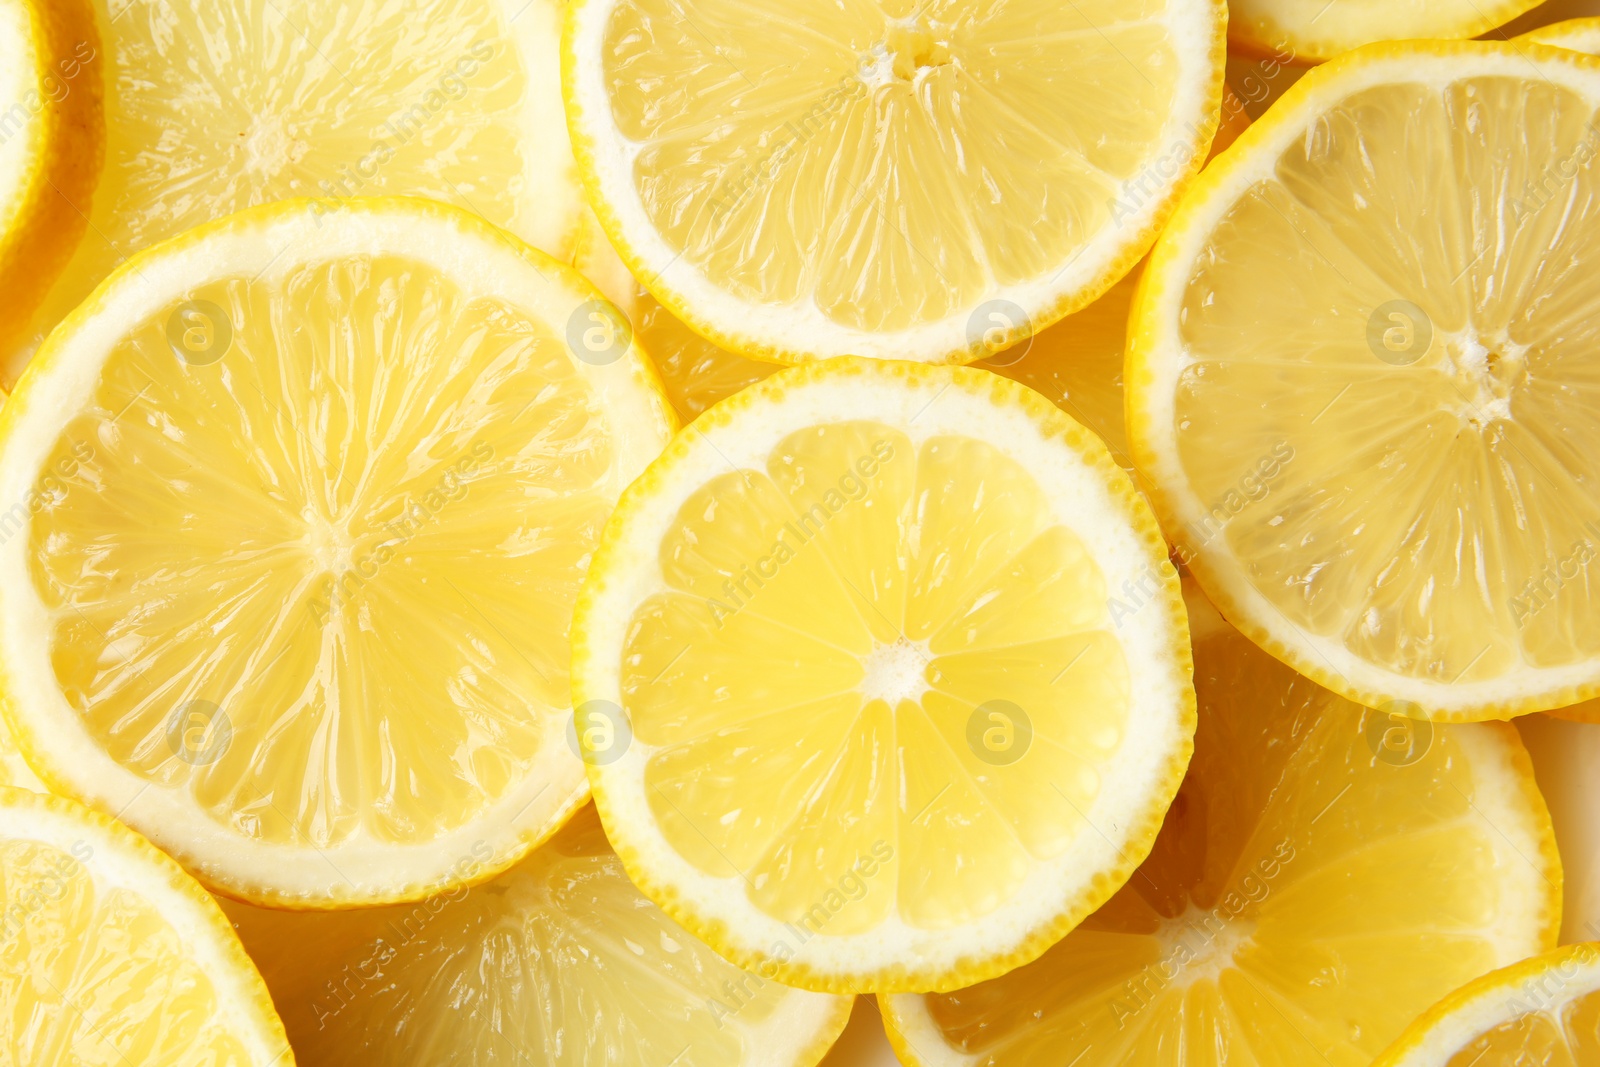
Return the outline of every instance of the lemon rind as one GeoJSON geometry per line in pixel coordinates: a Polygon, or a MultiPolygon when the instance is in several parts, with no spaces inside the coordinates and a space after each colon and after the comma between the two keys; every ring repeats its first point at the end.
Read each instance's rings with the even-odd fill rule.
{"type": "MultiPolygon", "coordinates": [[[[730,352],[766,362],[792,365],[845,355],[936,364],[966,364],[992,354],[982,342],[967,339],[965,325],[972,312],[986,300],[1005,299],[1020,304],[1030,319],[1016,339],[1039,331],[1096,300],[1138,262],[1161,231],[1187,185],[1200,170],[1217,127],[1224,86],[1227,10],[1225,0],[1195,0],[1187,32],[1205,41],[1193,50],[1200,65],[1177,96],[1193,103],[1185,113],[1174,112],[1159,143],[1169,149],[1188,147],[1188,156],[1161,194],[1140,205],[1124,241],[1110,242],[1099,262],[1076,253],[1046,284],[1001,286],[940,320],[905,330],[886,333],[845,327],[810,309],[772,310],[731,297],[671,249],[648,222],[631,182],[621,181],[609,192],[596,160],[612,156],[620,135],[611,124],[597,57],[611,0],[578,0],[568,6],[562,44],[562,83],[573,150],[590,205],[625,265],[666,309],[702,336],[730,352]],[[710,314],[700,310],[712,304],[731,314],[710,314]],[[829,338],[799,346],[795,338],[829,338]],[[1060,281],[1081,258],[1085,266],[1060,281]],[[633,223],[624,224],[619,202],[633,223]],[[1187,125],[1191,136],[1174,136],[1187,125]],[[744,326],[728,325],[742,316],[744,326]]],[[[1108,223],[1103,235],[1123,228],[1108,223]]],[[[607,172],[626,174],[613,163],[607,172]]]]}
{"type": "Polygon", "coordinates": [[[1125,412],[1129,449],[1164,528],[1172,533],[1191,572],[1230,622],[1264,650],[1325,687],[1371,708],[1395,699],[1414,705],[1418,716],[1441,722],[1465,722],[1507,718],[1575,703],[1600,695],[1600,660],[1563,668],[1528,669],[1488,681],[1445,685],[1416,679],[1360,660],[1335,641],[1299,632],[1264,596],[1248,584],[1224,539],[1213,537],[1206,546],[1187,546],[1183,533],[1205,510],[1186,485],[1172,430],[1175,384],[1183,350],[1176,336],[1175,309],[1182,298],[1185,274],[1208,233],[1244,189],[1270,175],[1279,155],[1327,105],[1371,85],[1399,81],[1440,86],[1474,74],[1499,73],[1526,79],[1530,63],[1547,78],[1575,89],[1600,105],[1600,61],[1571,51],[1534,44],[1463,41],[1414,41],[1371,44],[1311,70],[1193,182],[1153,251],[1134,298],[1125,366],[1125,412]],[[1536,687],[1517,682],[1523,675],[1549,679],[1536,687]],[[1464,71],[1457,59],[1477,60],[1464,71]]]}

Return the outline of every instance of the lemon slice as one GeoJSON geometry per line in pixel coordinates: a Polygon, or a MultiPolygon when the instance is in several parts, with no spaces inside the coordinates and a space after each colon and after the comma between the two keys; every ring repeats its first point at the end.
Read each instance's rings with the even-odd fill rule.
{"type": "Polygon", "coordinates": [[[0,942],[0,1000],[6,1011],[5,1061],[17,1065],[71,1064],[75,1067],[190,1067],[201,1064],[235,1067],[293,1067],[294,1059],[266,988],[214,901],[171,860],[121,824],[64,799],[0,787],[0,893],[5,935],[0,942]]]}
{"type": "Polygon", "coordinates": [[[562,77],[573,143],[592,204],[626,263],[662,304],[698,332],[733,351],[783,363],[843,354],[941,363],[976,359],[997,319],[1017,338],[1089,303],[1132,266],[1164,219],[1179,189],[1199,167],[1215,129],[1222,90],[1225,10],[1212,0],[1142,0],[1138,3],[972,2],[817,5],[806,0],[764,0],[756,9],[726,0],[585,0],[569,6],[562,77]]]}
{"type": "Polygon", "coordinates": [[[668,913],[737,964],[799,987],[834,992],[962,985],[1034,957],[1112,892],[1146,851],[1187,762],[1193,719],[1186,631],[1174,573],[1147,507],[1101,443],[1035,393],[984,371],[848,358],[791,370],[753,386],[701,416],[626,493],[599,549],[573,621],[574,686],[591,783],[608,833],[635,882],[668,913]]]}
{"type": "Polygon", "coordinates": [[[608,845],[592,808],[583,808],[558,835],[517,866],[484,884],[408,905],[340,912],[292,913],[224,903],[284,1014],[285,1026],[302,1063],[410,1067],[419,1063],[575,1067],[605,1063],[716,1067],[813,1067],[845,1027],[853,999],[800,991],[740,970],[694,939],[638,892],[608,845]]]}
{"type": "Polygon", "coordinates": [[[1431,725],[1358,708],[1279,664],[1222,621],[1198,595],[1190,595],[1199,724],[1193,763],[1151,854],[1118,895],[1037,961],[992,981],[947,994],[886,997],[881,1004],[891,1040],[905,1063],[919,1067],[1096,1067],[1133,1064],[1359,1067],[1366,1064],[1425,1007],[1462,982],[1554,945],[1559,920],[1561,871],[1550,822],[1514,728],[1501,724],[1431,725]]]}
{"type": "Polygon", "coordinates": [[[1483,976],[1451,994],[1424,1014],[1374,1063],[1374,1067],[1523,1067],[1534,1063],[1546,1067],[1580,1067],[1600,1061],[1600,943],[1590,942],[1564,947],[1483,976]]]}
{"type": "Polygon", "coordinates": [[[29,330],[26,345],[0,350],[0,368],[9,387],[40,339],[122,261],[145,247],[240,209],[290,197],[317,197],[329,211],[353,197],[422,195],[469,210],[560,259],[575,251],[582,198],[563,120],[559,88],[559,2],[553,0],[357,0],[332,4],[322,0],[218,0],[198,5],[152,0],[96,0],[104,47],[95,71],[106,81],[107,147],[94,194],[68,198],[88,219],[88,229],[29,330]]]}
{"type": "Polygon", "coordinates": [[[0,0],[0,293],[5,293],[5,314],[0,317],[0,353],[22,343],[31,314],[65,264],[86,225],[75,204],[88,204],[104,139],[100,44],[88,0],[0,0]]]}
{"type": "Polygon", "coordinates": [[[1294,63],[1318,63],[1369,43],[1419,38],[1458,39],[1475,37],[1501,26],[1539,4],[1540,0],[1404,0],[1398,4],[1381,0],[1229,0],[1228,44],[1246,54],[1275,55],[1294,63]]]}
{"type": "Polygon", "coordinates": [[[1600,55],[1600,17],[1587,17],[1567,20],[1540,27],[1519,36],[1514,40],[1563,48],[1591,55],[1600,55]]]}
{"type": "Polygon", "coordinates": [[[57,330],[0,414],[0,484],[13,502],[0,543],[0,671],[7,713],[33,765],[51,785],[118,814],[220,891],[273,905],[317,907],[413,898],[459,883],[470,851],[486,846],[492,857],[471,864],[478,880],[510,865],[580,804],[587,789],[571,730],[566,635],[580,580],[618,494],[669,439],[671,414],[637,348],[587,349],[589,319],[605,302],[573,272],[465,213],[425,200],[354,201],[333,214],[306,200],[254,208],[160,246],[128,264],[57,330]]]}
{"type": "Polygon", "coordinates": [[[1600,452],[1600,371],[1588,333],[1594,274],[1583,268],[1600,221],[1588,198],[1595,144],[1588,125],[1600,103],[1600,65],[1573,53],[1527,44],[1433,42],[1369,47],[1312,71],[1205,172],[1154,250],[1134,312],[1127,371],[1129,433],[1135,461],[1151,483],[1162,524],[1218,606],[1254,640],[1319,682],[1369,707],[1399,700],[1410,715],[1451,721],[1496,718],[1571,704],[1600,694],[1600,487],[1591,475],[1600,452]]]}

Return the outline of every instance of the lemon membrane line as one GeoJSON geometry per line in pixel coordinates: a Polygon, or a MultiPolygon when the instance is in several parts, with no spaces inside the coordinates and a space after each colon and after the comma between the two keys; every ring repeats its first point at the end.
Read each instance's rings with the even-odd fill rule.
{"type": "MultiPolygon", "coordinates": [[[[1524,52],[1503,43],[1456,41],[1371,44],[1315,68],[1287,91],[1268,121],[1255,122],[1196,179],[1154,251],[1134,301],[1128,363],[1127,409],[1130,427],[1145,427],[1154,439],[1132,432],[1129,444],[1137,462],[1155,484],[1183,488],[1158,490],[1152,499],[1165,519],[1179,528],[1195,520],[1200,504],[1185,484],[1172,436],[1177,376],[1195,360],[1175,335],[1175,322],[1166,306],[1181,296],[1186,283],[1174,274],[1193,259],[1235,200],[1214,194],[1225,186],[1240,189],[1273,178],[1275,162],[1326,107],[1372,86],[1397,82],[1422,85],[1440,92],[1468,77],[1498,74],[1522,78],[1531,59],[1540,61],[1542,76],[1594,103],[1600,98],[1600,61],[1573,52],[1536,45],[1524,52]],[[1477,69],[1465,75],[1448,60],[1471,56],[1477,69]]],[[[1376,702],[1384,696],[1353,680],[1379,674],[1388,692],[1433,711],[1438,722],[1484,715],[1456,709],[1486,704],[1524,706],[1525,678],[1541,678],[1569,704],[1600,690],[1600,679],[1581,664],[1523,670],[1500,678],[1445,687],[1364,663],[1332,639],[1279,626],[1273,638],[1259,620],[1270,612],[1282,618],[1280,610],[1252,587],[1242,586],[1226,594],[1199,556],[1191,564],[1240,629],[1274,655],[1283,658],[1276,641],[1285,639],[1292,654],[1318,658],[1330,668],[1317,681],[1337,686],[1353,699],[1376,702]]],[[[1232,548],[1222,543],[1215,551],[1234,561],[1232,548]]]]}
{"type": "MultiPolygon", "coordinates": [[[[122,322],[146,320],[190,287],[193,271],[188,261],[200,247],[232,260],[274,261],[285,247],[267,230],[279,225],[298,235],[291,244],[320,260],[370,253],[374,246],[399,248],[478,290],[545,311],[554,322],[564,319],[550,304],[578,300],[584,289],[568,270],[457,209],[427,201],[395,198],[362,203],[392,209],[369,214],[341,213],[335,226],[312,216],[310,200],[266,205],[203,227],[139,255],[105,281],[44,348],[34,367],[51,366],[50,375],[34,369],[0,413],[0,433],[8,459],[0,468],[0,492],[21,500],[30,460],[54,443],[53,423],[83,408],[104,357],[119,336],[122,322]],[[442,238],[429,246],[413,241],[418,229],[434,228],[442,238]],[[449,246],[462,233],[479,241],[470,254],[449,246]],[[549,262],[534,286],[522,263],[549,262]]],[[[23,662],[48,663],[48,654],[18,658],[18,646],[43,641],[49,626],[38,601],[16,605],[0,636],[6,650],[1,665],[10,694],[5,713],[36,759],[41,749],[33,724],[50,720],[50,732],[76,755],[64,764],[81,769],[68,773],[52,761],[41,776],[60,787],[65,783],[107,810],[146,812],[142,825],[193,822],[157,789],[101,753],[54,686],[35,672],[18,670],[23,662]],[[91,787],[77,779],[88,766],[98,771],[91,787]]],[[[511,858],[560,822],[587,794],[580,766],[564,752],[549,754],[520,792],[513,788],[480,816],[492,823],[523,807],[536,779],[571,780],[566,799],[545,828],[502,828],[497,853],[511,858]]],[[[636,349],[607,369],[575,361],[574,366],[601,398],[612,397],[620,419],[668,428],[672,419],[659,395],[643,402],[636,382],[651,382],[636,349]]],[[[459,855],[480,835],[470,822],[431,844],[389,844],[375,849],[359,838],[336,848],[345,869],[361,880],[428,861],[429,853],[459,855]]],[[[18,576],[8,588],[29,589],[22,537],[0,543],[0,569],[18,576]]],[[[203,820],[183,832],[204,851],[225,848],[238,838],[203,820]]],[[[253,855],[292,857],[296,849],[260,843],[251,846],[253,855]]]]}
{"type": "MultiPolygon", "coordinates": [[[[806,334],[826,349],[885,359],[919,358],[942,363],[972,359],[964,325],[969,307],[942,320],[888,334],[843,326],[822,314],[811,294],[796,304],[768,310],[729,298],[693,263],[678,264],[684,250],[674,251],[650,222],[637,189],[621,177],[632,173],[630,151],[610,114],[602,56],[607,22],[594,14],[607,0],[589,0],[569,6],[561,61],[574,151],[597,216],[627,265],[665,307],[698,332],[726,348],[750,350],[765,360],[792,363],[798,359],[787,347],[799,315],[806,334]],[[697,306],[715,306],[746,322],[741,344],[723,335],[689,308],[689,299],[697,306]],[[600,142],[583,132],[580,124],[591,118],[613,133],[600,142]],[[621,211],[629,217],[629,241],[621,241],[621,211]],[[668,289],[664,281],[669,269],[676,266],[668,289]],[[935,351],[947,354],[938,358],[918,354],[935,351]]],[[[1148,236],[1124,250],[1113,239],[1130,223],[1124,218],[1122,227],[1106,226],[1051,279],[1007,287],[999,294],[1022,305],[1041,327],[1092,301],[1112,285],[1149,242],[1148,236]],[[1092,246],[1096,251],[1062,285],[1059,278],[1092,246]]],[[[1156,157],[1167,145],[1189,142],[1178,130],[1215,130],[1225,36],[1217,5],[1203,0],[1182,9],[1169,9],[1161,21],[1174,39],[1210,42],[1207,60],[1188,69],[1173,94],[1176,101],[1194,100],[1196,108],[1175,107],[1150,153],[1156,157]]],[[[1133,221],[1139,233],[1150,235],[1176,202],[1175,187],[1136,206],[1133,221]]],[[[1182,173],[1185,177],[1197,171],[1204,152],[1195,151],[1182,173]]]]}

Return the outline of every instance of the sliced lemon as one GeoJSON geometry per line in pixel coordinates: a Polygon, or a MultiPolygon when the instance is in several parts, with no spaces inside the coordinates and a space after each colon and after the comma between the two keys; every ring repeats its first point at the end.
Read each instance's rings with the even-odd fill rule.
{"type": "Polygon", "coordinates": [[[849,1020],[852,998],[800,991],[740,970],[693,938],[641,895],[608,845],[592,808],[584,808],[559,834],[523,862],[488,882],[409,905],[341,912],[289,913],[230,903],[224,905],[282,1009],[289,1036],[303,1067],[350,1064],[390,1067],[436,1065],[584,1067],[600,1063],[716,1067],[811,1067],[820,1061],[849,1020]]]}
{"type": "Polygon", "coordinates": [[[1407,0],[1398,4],[1379,0],[1229,0],[1228,44],[1242,52],[1260,55],[1277,55],[1298,64],[1323,62],[1349,50],[1372,43],[1413,39],[1461,39],[1479,36],[1504,24],[1536,6],[1541,0],[1407,0]]]}
{"type": "Polygon", "coordinates": [[[198,5],[159,0],[96,0],[104,49],[95,72],[105,79],[109,140],[93,196],[70,197],[89,223],[75,254],[30,327],[26,344],[0,352],[4,381],[12,384],[39,340],[124,259],[168,237],[246,207],[291,197],[322,197],[329,209],[353,197],[399,194],[433,197],[479,215],[560,259],[574,252],[582,199],[563,119],[559,91],[559,3],[554,0],[357,0],[333,4],[320,0],[218,0],[198,5]]]}
{"type": "Polygon", "coordinates": [[[589,350],[590,318],[609,305],[573,272],[466,213],[426,200],[354,201],[335,213],[312,201],[289,201],[241,213],[150,250],[119,271],[55,333],[0,414],[0,483],[11,502],[0,542],[0,681],[6,713],[33,765],[51,785],[119,814],[220,891],[272,905],[317,907],[415,898],[458,883],[469,851],[485,845],[493,859],[473,866],[479,879],[507,866],[560,824],[587,792],[570,725],[566,634],[580,578],[618,494],[668,440],[672,416],[636,346],[589,350]]]}
{"type": "Polygon", "coordinates": [[[925,1067],[1111,1067],[1129,1064],[1363,1067],[1425,1007],[1462,982],[1553,945],[1559,924],[1561,871],[1550,822],[1515,730],[1504,724],[1431,725],[1360,708],[1296,674],[1256,648],[1194,594],[1189,600],[1200,714],[1193,764],[1151,854],[1119,894],[1037,961],[983,985],[939,995],[886,997],[881,1004],[892,1041],[905,1063],[925,1067]]]}
{"type": "Polygon", "coordinates": [[[100,43],[88,0],[0,0],[0,293],[5,293],[5,313],[0,318],[0,353],[22,344],[31,315],[69,258],[87,223],[74,204],[88,204],[104,143],[100,43]]]}
{"type": "Polygon", "coordinates": [[[1128,428],[1135,461],[1150,483],[1162,523],[1216,604],[1255,641],[1323,684],[1367,706],[1403,701],[1411,715],[1444,720],[1490,719],[1571,704],[1600,693],[1600,487],[1591,476],[1600,453],[1600,366],[1589,333],[1597,273],[1586,270],[1591,244],[1600,239],[1594,118],[1600,102],[1600,64],[1575,53],[1520,43],[1422,42],[1368,47],[1312,71],[1206,170],[1155,249],[1135,306],[1127,372],[1128,428]]]}
{"type": "Polygon", "coordinates": [[[1533,1063],[1545,1067],[1583,1067],[1600,1061],[1600,943],[1590,942],[1560,948],[1483,976],[1446,997],[1421,1016],[1372,1067],[1524,1067],[1533,1063]]]}
{"type": "Polygon", "coordinates": [[[5,1063],[21,1065],[72,1065],[76,1067],[194,1067],[293,1067],[294,1059],[266,988],[215,902],[170,859],[121,824],[65,799],[0,787],[0,899],[5,937],[0,938],[0,1000],[6,1014],[5,1063]]]}
{"type": "Polygon", "coordinates": [[[963,0],[931,4],[765,0],[756,8],[727,0],[587,0],[569,6],[562,77],[573,142],[592,204],[630,269],[673,314],[724,348],[781,363],[846,354],[934,363],[977,359],[998,315],[1013,340],[1089,303],[1134,264],[1206,153],[1221,101],[1225,10],[1213,0],[1150,0],[1062,5],[1045,0],[989,5],[963,0]]]}
{"type": "Polygon", "coordinates": [[[1519,36],[1514,40],[1563,48],[1591,55],[1600,55],[1600,17],[1587,17],[1567,20],[1540,27],[1519,36]]]}
{"type": "Polygon", "coordinates": [[[1194,722],[1186,630],[1174,573],[1147,507],[1100,442],[1037,394],[984,371],[847,358],[790,370],[755,385],[702,415],[626,493],[597,554],[573,621],[574,689],[597,807],[626,867],[648,896],[733,962],[794,985],[825,991],[951,987],[991,975],[1035,956],[1112,893],[1146,851],[1186,765],[1194,722]]]}

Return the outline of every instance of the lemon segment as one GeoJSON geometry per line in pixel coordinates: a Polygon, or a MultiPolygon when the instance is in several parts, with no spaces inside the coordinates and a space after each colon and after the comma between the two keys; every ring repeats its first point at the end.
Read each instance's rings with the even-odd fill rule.
{"type": "Polygon", "coordinates": [[[1600,1060],[1600,944],[1588,942],[1557,949],[1486,975],[1450,994],[1418,1019],[1392,1047],[1374,1061],[1374,1067],[1513,1067],[1533,1063],[1549,1067],[1579,1067],[1600,1060]]]}
{"type": "Polygon", "coordinates": [[[586,792],[581,764],[569,743],[566,634],[580,579],[617,494],[665,443],[672,420],[637,347],[594,355],[577,340],[600,296],[572,272],[464,213],[424,201],[377,200],[325,214],[317,202],[287,202],[229,218],[154,250],[117,275],[57,333],[0,417],[0,479],[16,499],[1,563],[10,593],[0,639],[7,713],[33,763],[54,786],[120,813],[221,891],[267,903],[314,906],[413,898],[452,883],[468,846],[486,844],[496,855],[483,876],[508,865],[557,826],[586,792]]]}
{"type": "Polygon", "coordinates": [[[0,897],[7,935],[0,945],[0,1004],[14,1024],[7,1033],[8,1061],[20,1064],[70,1063],[84,1067],[185,1067],[200,1063],[226,1067],[292,1067],[294,1060],[264,984],[213,900],[169,859],[119,823],[60,798],[0,788],[0,897]]]}
{"type": "Polygon", "coordinates": [[[1593,416],[1600,404],[1588,335],[1587,235],[1600,221],[1589,205],[1600,69],[1577,55],[1532,45],[1417,43],[1370,47],[1311,72],[1206,172],[1155,250],[1135,307],[1128,365],[1128,423],[1135,461],[1152,484],[1163,525],[1217,604],[1252,637],[1318,681],[1369,706],[1402,700],[1411,714],[1449,721],[1501,717],[1573,703],[1600,691],[1600,639],[1592,594],[1600,573],[1600,496],[1587,473],[1600,446],[1593,416]]]}
{"type": "Polygon", "coordinates": [[[922,1067],[1034,1067],[1072,1062],[1080,1067],[1159,1062],[1191,1067],[1218,1065],[1366,1064],[1427,1005],[1462,982],[1553,944],[1560,919],[1561,871],[1547,814],[1516,734],[1502,723],[1435,726],[1364,710],[1293,673],[1228,626],[1196,593],[1190,599],[1200,717],[1193,763],[1148,859],[1115,897],[1038,960],[994,980],[950,993],[883,997],[885,1024],[904,1062],[922,1067]]]}
{"type": "Polygon", "coordinates": [[[1100,443],[1037,395],[989,373],[855,359],[785,373],[758,384],[704,414],[630,490],[609,527],[574,619],[574,699],[625,726],[584,744],[599,811],[631,875],[666,911],[733,961],[806,988],[836,991],[952,984],[1032,958],[1113,890],[1142,851],[1183,770],[1192,724],[1183,619],[1165,549],[1137,494],[1100,443]]]}
{"type": "Polygon", "coordinates": [[[1229,0],[1229,45],[1247,54],[1282,56],[1301,64],[1323,62],[1351,49],[1377,42],[1417,39],[1465,39],[1485,34],[1537,6],[1539,0],[1403,0],[1399,3],[1365,0],[1229,0]]]}
{"type": "Polygon", "coordinates": [[[4,379],[9,386],[43,336],[131,254],[196,226],[255,205],[292,197],[322,197],[330,208],[359,196],[421,195],[466,209],[562,260],[574,253],[582,201],[559,99],[559,5],[550,0],[366,0],[333,6],[316,0],[279,0],[261,7],[234,0],[197,6],[157,0],[95,1],[105,48],[94,74],[105,81],[108,139],[94,194],[71,198],[89,222],[75,254],[41,308],[25,345],[4,352],[4,379]]]}
{"type": "Polygon", "coordinates": [[[1001,312],[1018,338],[1091,301],[1131,266],[1206,152],[1221,95],[1223,10],[1208,0],[1151,0],[1123,5],[851,3],[821,7],[783,0],[762,3],[759,29],[746,8],[723,0],[698,0],[687,8],[661,0],[587,0],[569,8],[562,74],[574,146],[591,200],[624,261],[662,303],[699,333],[740,354],[786,363],[845,354],[935,362],[974,360],[991,311],[1001,312]]]}
{"type": "Polygon", "coordinates": [[[413,904],[342,912],[290,913],[225,902],[224,906],[284,1012],[285,1025],[303,1067],[354,1063],[399,1067],[425,1062],[495,1067],[535,1062],[553,1067],[580,1067],[601,1062],[711,1067],[814,1067],[848,1021],[852,999],[798,991],[736,968],[686,933],[636,890],[608,845],[592,808],[584,808],[553,839],[515,867],[470,890],[463,888],[413,904]]]}

